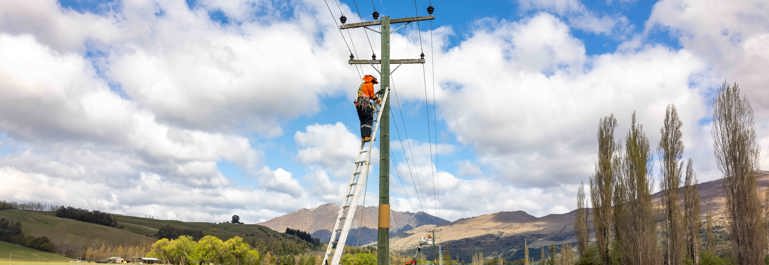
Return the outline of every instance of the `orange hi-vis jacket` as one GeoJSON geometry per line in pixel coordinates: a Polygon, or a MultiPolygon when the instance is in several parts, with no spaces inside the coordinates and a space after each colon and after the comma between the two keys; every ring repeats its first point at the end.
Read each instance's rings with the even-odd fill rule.
{"type": "Polygon", "coordinates": [[[377,98],[374,92],[374,85],[373,80],[375,79],[373,76],[369,75],[365,75],[363,78],[364,81],[361,85],[358,91],[358,97],[366,97],[370,99],[374,100],[377,98]]]}

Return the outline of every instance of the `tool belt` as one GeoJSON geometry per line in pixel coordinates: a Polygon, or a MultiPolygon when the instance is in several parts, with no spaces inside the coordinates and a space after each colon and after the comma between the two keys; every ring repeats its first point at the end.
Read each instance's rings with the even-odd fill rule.
{"type": "Polygon", "coordinates": [[[367,108],[374,109],[374,107],[372,103],[371,102],[371,98],[363,96],[359,96],[354,103],[355,107],[358,108],[365,109],[367,108]]]}

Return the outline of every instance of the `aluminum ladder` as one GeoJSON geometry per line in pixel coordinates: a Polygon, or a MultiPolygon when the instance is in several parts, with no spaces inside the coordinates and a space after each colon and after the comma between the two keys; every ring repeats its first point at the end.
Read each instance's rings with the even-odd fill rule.
{"type": "Polygon", "coordinates": [[[373,122],[372,140],[368,142],[362,142],[356,159],[354,162],[354,169],[341,204],[338,213],[330,238],[323,260],[322,265],[329,265],[329,260],[331,261],[330,265],[337,265],[340,263],[347,237],[352,225],[362,187],[366,183],[370,168],[371,154],[382,114],[382,107],[387,102],[389,94],[389,89],[386,89],[382,98],[382,104],[378,106],[374,115],[376,118],[373,122]]]}

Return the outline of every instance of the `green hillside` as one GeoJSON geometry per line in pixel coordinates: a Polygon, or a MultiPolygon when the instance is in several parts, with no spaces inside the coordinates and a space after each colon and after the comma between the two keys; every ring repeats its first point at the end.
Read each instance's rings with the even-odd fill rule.
{"type": "Polygon", "coordinates": [[[53,253],[45,252],[2,241],[0,241],[0,260],[11,261],[68,261],[69,259],[63,256],[58,255],[53,253]]]}
{"type": "Polygon", "coordinates": [[[139,246],[148,248],[157,239],[155,235],[160,228],[168,225],[178,229],[195,230],[205,235],[213,235],[223,239],[227,239],[234,236],[240,236],[247,242],[262,252],[269,251],[275,254],[293,254],[309,250],[312,246],[306,242],[259,225],[235,224],[225,223],[219,224],[199,222],[185,222],[169,220],[160,220],[128,216],[112,215],[118,223],[118,227],[112,227],[69,219],[56,217],[53,212],[44,212],[9,209],[0,211],[0,218],[4,218],[21,223],[23,234],[30,236],[47,236],[55,246],[57,252],[69,257],[82,257],[87,247],[97,247],[104,245],[110,247],[125,246],[139,246]]]}

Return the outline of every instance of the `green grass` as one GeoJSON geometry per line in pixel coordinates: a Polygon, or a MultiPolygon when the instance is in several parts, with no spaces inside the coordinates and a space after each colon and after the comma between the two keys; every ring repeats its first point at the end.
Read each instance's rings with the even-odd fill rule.
{"type": "Polygon", "coordinates": [[[91,246],[98,246],[102,244],[109,245],[122,245],[127,246],[144,245],[148,245],[156,240],[148,236],[137,234],[127,230],[68,219],[56,217],[53,213],[18,210],[1,210],[0,217],[19,222],[22,224],[22,229],[24,234],[30,236],[47,236],[57,248],[57,252],[75,256],[79,255],[84,248],[91,246]]]}
{"type": "Polygon", "coordinates": [[[15,261],[17,260],[10,261],[6,259],[0,259],[0,265],[65,265],[88,264],[95,264],[97,263],[86,262],[82,262],[60,261],[15,261]]]}
{"type": "Polygon", "coordinates": [[[4,264],[3,261],[8,262],[9,260],[14,261],[43,261],[50,262],[48,261],[65,262],[70,260],[63,256],[58,255],[53,253],[45,252],[10,243],[2,241],[0,241],[0,264],[4,264]]]}
{"type": "MultiPolygon", "coordinates": [[[[69,219],[56,217],[53,212],[41,212],[12,209],[8,210],[0,210],[0,218],[5,218],[21,223],[23,232],[26,236],[47,236],[56,247],[56,251],[70,257],[80,257],[86,247],[97,247],[103,244],[109,246],[148,246],[157,240],[154,236],[161,227],[168,225],[181,229],[199,230],[208,235],[214,235],[224,240],[234,236],[241,236],[256,247],[262,249],[271,249],[275,254],[298,248],[309,249],[309,244],[294,237],[282,234],[263,226],[252,224],[243,224],[192,222],[184,222],[172,220],[162,220],[120,215],[113,215],[119,227],[111,227],[69,219]]],[[[5,265],[1,262],[7,257],[0,256],[0,265],[5,265]]]]}

